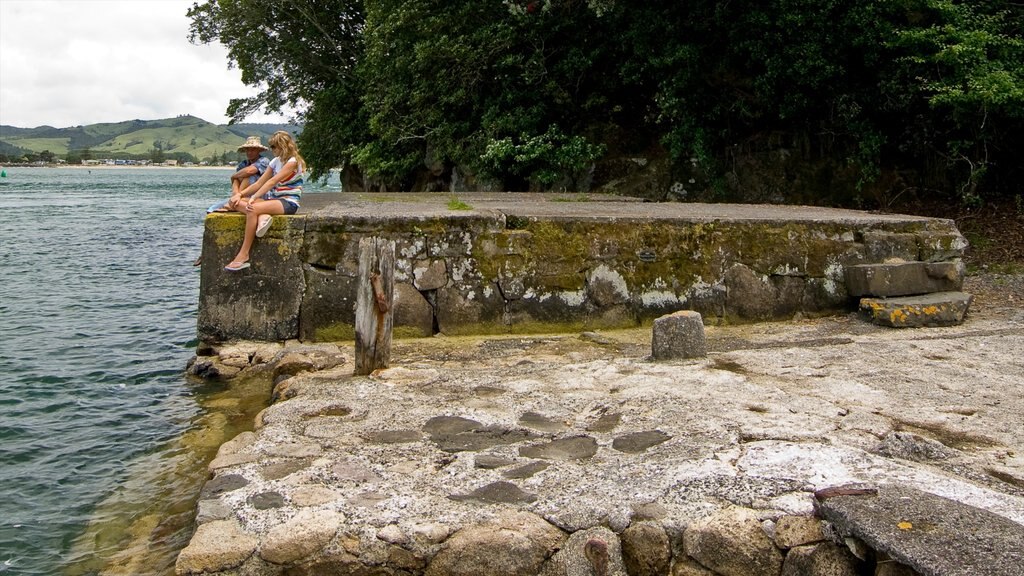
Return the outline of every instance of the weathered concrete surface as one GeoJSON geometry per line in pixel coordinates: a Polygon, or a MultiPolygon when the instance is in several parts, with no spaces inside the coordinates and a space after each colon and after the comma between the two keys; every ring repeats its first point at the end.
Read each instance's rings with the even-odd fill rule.
{"type": "MultiPolygon", "coordinates": [[[[244,562],[247,574],[303,574],[338,573],[423,574],[472,565],[495,549],[487,542],[515,541],[523,571],[545,558],[542,574],[586,574],[592,558],[606,562],[608,574],[621,572],[623,566],[665,566],[664,547],[641,553],[626,530],[641,525],[664,530],[670,542],[671,570],[677,574],[709,574],[687,551],[685,534],[696,522],[735,506],[755,510],[761,522],[812,514],[814,489],[855,482],[910,487],[982,509],[1017,525],[1024,525],[1024,438],[1020,433],[1020,414],[1024,413],[1024,310],[1020,306],[993,310],[980,305],[961,326],[900,332],[866,323],[852,314],[832,318],[707,329],[708,358],[657,363],[650,361],[650,329],[559,336],[413,339],[394,342],[393,367],[367,377],[352,377],[350,364],[298,375],[277,384],[280,400],[260,414],[257,429],[222,447],[199,509],[220,510],[205,520],[237,522],[252,553],[244,562]],[[281,546],[267,545],[288,521],[305,511],[330,514],[334,537],[302,560],[279,565],[281,546]],[[586,555],[594,537],[604,544],[604,556],[586,555]],[[532,513],[504,527],[497,520],[532,513]]],[[[794,546],[793,570],[839,552],[800,547],[814,535],[792,536],[787,528],[773,540],[778,549],[794,546]]],[[[196,550],[219,549],[194,538],[185,572],[199,567],[196,550]]],[[[222,554],[211,556],[206,572],[229,574],[222,554]]],[[[776,567],[778,558],[763,548],[757,562],[776,567]]]]}
{"type": "Polygon", "coordinates": [[[299,215],[275,218],[269,233],[254,244],[251,268],[236,274],[222,271],[242,241],[241,215],[212,214],[206,220],[197,327],[201,341],[268,340],[338,341],[352,339],[359,239],[372,234],[396,241],[396,336],[566,332],[635,327],[680,310],[695,310],[710,324],[791,318],[844,312],[854,308],[845,286],[844,267],[895,257],[942,265],[960,258],[967,244],[950,220],[799,206],[646,203],[611,197],[564,194],[474,194],[457,196],[469,210],[449,209],[451,194],[308,194],[299,215]]]}

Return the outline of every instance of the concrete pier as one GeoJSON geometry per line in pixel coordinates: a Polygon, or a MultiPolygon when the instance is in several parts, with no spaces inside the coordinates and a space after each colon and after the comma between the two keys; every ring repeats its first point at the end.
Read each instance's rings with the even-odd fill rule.
{"type": "Polygon", "coordinates": [[[238,340],[282,341],[296,338],[307,342],[352,340],[359,239],[370,235],[396,241],[394,328],[396,337],[483,334],[520,334],[638,327],[678,310],[696,310],[709,325],[828,315],[856,309],[845,286],[844,267],[895,260],[910,262],[954,262],[968,245],[950,220],[801,206],[649,203],[614,197],[573,194],[335,194],[308,194],[299,215],[275,218],[268,235],[256,241],[249,270],[233,273],[222,270],[241,243],[243,226],[240,214],[213,214],[206,220],[198,325],[199,339],[208,343],[238,340]]]}

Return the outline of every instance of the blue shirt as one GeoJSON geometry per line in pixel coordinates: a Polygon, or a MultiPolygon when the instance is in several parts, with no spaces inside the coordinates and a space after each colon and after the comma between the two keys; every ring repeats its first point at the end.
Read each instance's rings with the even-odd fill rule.
{"type": "Polygon", "coordinates": [[[256,182],[263,173],[268,169],[270,161],[261,155],[257,160],[251,163],[246,159],[239,162],[236,167],[236,172],[251,165],[257,169],[257,174],[249,177],[248,184],[250,185],[256,182]]]}

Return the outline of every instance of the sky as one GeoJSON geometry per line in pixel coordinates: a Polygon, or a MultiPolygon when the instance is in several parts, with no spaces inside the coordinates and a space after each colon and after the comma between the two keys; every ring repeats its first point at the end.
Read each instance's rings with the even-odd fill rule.
{"type": "MultiPolygon", "coordinates": [[[[193,46],[187,39],[190,20],[185,14],[195,0],[0,0],[0,124],[24,128],[46,125],[60,128],[98,123],[170,118],[189,114],[216,124],[227,124],[226,108],[230,99],[255,95],[256,89],[243,85],[240,70],[228,70],[227,49],[219,44],[193,46]]],[[[244,122],[285,122],[285,116],[260,114],[248,117],[244,122]]]]}

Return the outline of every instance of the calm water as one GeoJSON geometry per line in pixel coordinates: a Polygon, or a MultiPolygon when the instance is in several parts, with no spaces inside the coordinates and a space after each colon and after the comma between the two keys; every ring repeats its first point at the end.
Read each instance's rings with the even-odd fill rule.
{"type": "Polygon", "coordinates": [[[0,183],[0,514],[0,574],[171,574],[174,555],[190,536],[192,507],[211,449],[251,422],[251,414],[264,399],[262,390],[227,390],[185,379],[184,368],[194,352],[198,273],[191,263],[199,255],[204,208],[224,194],[231,169],[73,169],[8,167],[0,183]]]}

